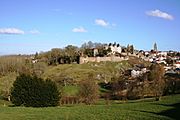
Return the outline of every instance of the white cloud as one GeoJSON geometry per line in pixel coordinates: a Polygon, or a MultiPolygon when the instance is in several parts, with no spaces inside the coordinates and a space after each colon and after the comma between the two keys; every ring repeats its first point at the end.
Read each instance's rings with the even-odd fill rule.
{"type": "Polygon", "coordinates": [[[72,31],[74,32],[78,32],[83,33],[84,32],[88,32],[85,28],[81,27],[77,27],[79,28],[73,28],[72,31]]]}
{"type": "Polygon", "coordinates": [[[158,17],[169,20],[173,20],[175,18],[173,16],[165,12],[159,11],[161,10],[155,9],[157,10],[147,11],[146,14],[150,16],[158,17]]]}
{"type": "Polygon", "coordinates": [[[30,33],[33,34],[39,34],[41,33],[37,30],[31,30],[30,33]]]}
{"type": "Polygon", "coordinates": [[[22,30],[15,28],[0,28],[0,34],[23,34],[26,33],[22,30]]]}
{"type": "Polygon", "coordinates": [[[95,19],[95,23],[96,25],[108,28],[112,29],[110,28],[114,28],[118,25],[114,23],[110,23],[102,19],[95,19]]]}
{"type": "Polygon", "coordinates": [[[95,22],[95,24],[101,26],[105,27],[109,25],[109,23],[102,19],[96,19],[95,22]]]}

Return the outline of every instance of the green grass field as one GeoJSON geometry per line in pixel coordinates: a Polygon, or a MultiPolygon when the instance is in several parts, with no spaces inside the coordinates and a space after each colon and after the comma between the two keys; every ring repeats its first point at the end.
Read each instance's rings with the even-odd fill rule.
{"type": "Polygon", "coordinates": [[[118,101],[111,101],[111,105],[106,105],[105,106],[104,101],[100,101],[95,105],[87,106],[89,105],[72,105],[55,107],[41,108],[34,108],[28,107],[30,108],[20,107],[8,107],[7,102],[0,101],[0,119],[3,120],[27,120],[25,119],[32,120],[61,120],[59,119],[66,120],[171,120],[180,118],[180,95],[175,95],[173,96],[167,96],[162,98],[161,101],[154,101],[151,99],[153,98],[134,101],[129,101],[125,103],[118,101]]]}

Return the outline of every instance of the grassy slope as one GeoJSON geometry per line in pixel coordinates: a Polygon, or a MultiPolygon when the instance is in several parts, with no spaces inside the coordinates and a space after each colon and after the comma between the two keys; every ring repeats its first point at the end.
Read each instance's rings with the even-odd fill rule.
{"type": "MultiPolygon", "coordinates": [[[[96,78],[99,74],[100,76],[99,80],[105,81],[103,80],[110,81],[112,77],[117,75],[120,72],[118,71],[124,70],[131,67],[133,63],[139,63],[139,60],[135,59],[133,60],[118,62],[104,62],[96,63],[78,64],[63,64],[56,66],[49,66],[46,70],[44,74],[41,76],[44,78],[49,78],[56,81],[57,80],[59,80],[59,78],[63,78],[65,77],[72,78],[74,82],[81,81],[87,79],[89,74],[93,74],[96,78]]],[[[0,91],[10,89],[13,83],[13,82],[16,78],[17,74],[15,73],[9,73],[8,75],[0,77],[0,91]]]]}
{"type": "Polygon", "coordinates": [[[102,80],[110,81],[112,77],[116,76],[119,72],[127,69],[130,68],[135,64],[143,64],[146,66],[148,66],[150,63],[134,57],[129,57],[131,58],[127,61],[115,62],[108,62],[92,63],[92,62],[85,64],[63,64],[56,66],[50,66],[45,72],[42,77],[46,78],[50,78],[55,80],[56,79],[60,76],[63,76],[73,78],[73,80],[78,81],[82,81],[80,80],[86,79],[89,73],[95,75],[95,76],[100,75],[102,80]]]}
{"type": "Polygon", "coordinates": [[[113,103],[110,105],[105,105],[101,104],[89,106],[81,105],[68,106],[49,108],[36,108],[14,107],[3,107],[2,103],[0,101],[0,119],[5,120],[11,120],[9,119],[16,120],[32,119],[45,120],[54,120],[58,119],[73,120],[88,120],[86,119],[93,120],[113,120],[117,119],[124,120],[153,120],[165,120],[178,119],[178,115],[180,112],[180,95],[174,95],[176,96],[171,96],[165,97],[160,101],[156,101],[152,102],[148,101],[140,101],[132,102],[121,104],[113,103]]]}
{"type": "Polygon", "coordinates": [[[113,76],[121,69],[126,69],[130,67],[130,66],[127,61],[124,61],[119,63],[117,62],[105,62],[97,63],[79,64],[68,64],[60,65],[53,67],[49,67],[49,68],[43,75],[44,78],[49,78],[53,79],[54,78],[62,75],[63,76],[67,76],[74,79],[76,81],[80,81],[84,79],[86,79],[89,74],[94,74],[95,76],[99,74],[100,75],[101,75],[108,81],[110,80],[112,76],[113,76]]]}

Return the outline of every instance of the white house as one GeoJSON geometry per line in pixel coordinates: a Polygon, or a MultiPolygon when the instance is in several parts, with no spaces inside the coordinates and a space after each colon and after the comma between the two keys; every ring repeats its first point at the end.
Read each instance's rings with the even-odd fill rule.
{"type": "Polygon", "coordinates": [[[111,49],[111,53],[113,54],[117,53],[121,53],[122,51],[122,49],[120,45],[115,43],[113,44],[110,43],[108,47],[106,47],[106,48],[110,47],[111,49]]]}
{"type": "Polygon", "coordinates": [[[147,72],[147,69],[145,68],[140,69],[142,70],[132,70],[131,72],[131,76],[134,78],[141,76],[142,74],[147,72]]]}
{"type": "Polygon", "coordinates": [[[178,61],[173,65],[177,68],[180,68],[180,61],[178,61]]]}

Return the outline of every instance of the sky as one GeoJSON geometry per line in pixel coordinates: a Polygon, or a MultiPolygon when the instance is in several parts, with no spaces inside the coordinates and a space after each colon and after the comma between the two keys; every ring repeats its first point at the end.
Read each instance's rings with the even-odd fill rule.
{"type": "Polygon", "coordinates": [[[171,50],[180,51],[180,0],[0,0],[0,55],[11,54],[32,54],[36,52],[48,51],[54,48],[62,48],[68,45],[74,45],[80,47],[83,43],[88,41],[106,43],[118,43],[123,46],[127,46],[129,44],[133,44],[136,50],[150,50],[153,48],[153,44],[156,42],[159,50],[164,51],[171,50]]]}

